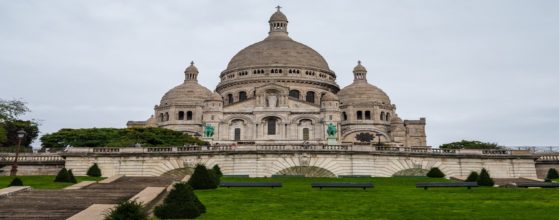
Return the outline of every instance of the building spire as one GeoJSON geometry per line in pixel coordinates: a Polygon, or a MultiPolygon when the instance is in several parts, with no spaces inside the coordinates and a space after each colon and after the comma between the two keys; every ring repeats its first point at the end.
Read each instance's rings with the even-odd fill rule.
{"type": "Polygon", "coordinates": [[[197,81],[197,76],[199,72],[196,66],[194,66],[194,61],[191,61],[190,64],[191,65],[187,67],[184,72],[185,74],[185,82],[190,81],[198,82],[197,81]]]}
{"type": "Polygon", "coordinates": [[[358,64],[354,67],[353,71],[354,75],[354,81],[356,81],[361,80],[366,82],[367,81],[366,76],[367,72],[366,68],[362,65],[360,60],[358,60],[358,64]]]}
{"type": "Polygon", "coordinates": [[[269,22],[270,29],[269,34],[270,35],[286,35],[288,34],[287,30],[287,26],[288,22],[287,17],[281,11],[281,6],[278,5],[276,8],[278,10],[270,17],[269,22]]]}

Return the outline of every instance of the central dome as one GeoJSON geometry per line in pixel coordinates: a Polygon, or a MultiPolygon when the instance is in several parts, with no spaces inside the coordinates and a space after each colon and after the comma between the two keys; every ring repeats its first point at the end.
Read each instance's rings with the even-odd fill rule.
{"type": "Polygon", "coordinates": [[[292,66],[311,67],[325,70],[329,70],[329,67],[325,59],[317,52],[313,49],[301,43],[297,42],[286,36],[270,36],[264,40],[251,45],[245,48],[239,52],[232,58],[227,67],[228,70],[260,66],[292,66]]]}

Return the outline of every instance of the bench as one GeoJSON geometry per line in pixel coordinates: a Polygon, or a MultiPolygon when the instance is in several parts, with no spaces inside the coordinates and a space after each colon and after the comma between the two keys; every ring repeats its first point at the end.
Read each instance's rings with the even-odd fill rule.
{"type": "Polygon", "coordinates": [[[270,177],[275,178],[281,177],[294,178],[305,178],[305,175],[273,175],[270,177]]]}
{"type": "Polygon", "coordinates": [[[249,175],[224,175],[221,177],[230,178],[249,178],[249,175]]]}
{"type": "Polygon", "coordinates": [[[478,184],[475,182],[424,182],[420,183],[416,183],[416,187],[419,188],[423,188],[426,190],[430,187],[466,187],[469,189],[471,189],[471,187],[478,187],[478,184]]]}
{"type": "Polygon", "coordinates": [[[319,189],[326,188],[363,188],[364,191],[367,188],[372,188],[374,187],[373,183],[369,182],[321,182],[317,182],[315,183],[311,183],[311,187],[314,188],[321,188],[319,189]]]}
{"type": "Polygon", "coordinates": [[[371,178],[371,175],[338,175],[338,178],[371,178]]]}
{"type": "Polygon", "coordinates": [[[271,188],[278,187],[282,187],[282,183],[280,182],[222,182],[221,184],[220,182],[220,187],[228,187],[226,188],[235,187],[273,187],[271,188]]]}
{"type": "Polygon", "coordinates": [[[523,188],[533,187],[550,188],[554,188],[559,187],[559,183],[547,182],[520,182],[516,184],[518,188],[519,187],[525,187],[523,188]]]}

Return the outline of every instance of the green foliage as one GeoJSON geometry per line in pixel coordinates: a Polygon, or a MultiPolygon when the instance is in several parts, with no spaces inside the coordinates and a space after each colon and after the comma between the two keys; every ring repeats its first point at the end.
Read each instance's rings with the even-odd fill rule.
{"type": "Polygon", "coordinates": [[[164,128],[90,128],[86,129],[62,129],[54,133],[43,135],[41,138],[43,148],[62,148],[68,145],[76,147],[131,147],[138,143],[145,147],[162,146],[182,146],[186,144],[197,144],[202,145],[204,142],[190,135],[164,128]]]}
{"type": "Polygon", "coordinates": [[[97,164],[98,163],[94,163],[90,168],[88,168],[86,175],[89,176],[94,177],[98,177],[102,176],[101,170],[100,169],[97,164]]]}
{"type": "Polygon", "coordinates": [[[478,176],[479,176],[477,172],[473,171],[469,174],[469,175],[465,181],[466,182],[477,182],[478,176]]]}
{"type": "Polygon", "coordinates": [[[485,168],[483,168],[480,173],[477,180],[478,185],[483,186],[492,186],[494,185],[494,181],[493,180],[490,176],[488,172],[485,168]]]}
{"type": "Polygon", "coordinates": [[[194,172],[191,177],[188,181],[188,184],[193,187],[191,188],[198,189],[213,189],[217,188],[218,184],[215,177],[212,172],[207,169],[203,164],[198,164],[195,168],[194,172]]]}
{"type": "Polygon", "coordinates": [[[17,177],[15,177],[10,183],[8,186],[23,186],[23,184],[22,180],[17,177]]]}
{"type": "Polygon", "coordinates": [[[68,172],[68,178],[69,182],[73,183],[77,183],[77,181],[71,169],[69,169],[68,172]]]}
{"type": "Polygon", "coordinates": [[[56,177],[55,178],[54,182],[66,182],[70,183],[73,181],[70,178],[70,176],[67,169],[66,168],[62,168],[58,173],[56,177]]]}
{"type": "Polygon", "coordinates": [[[216,172],[212,169],[208,169],[208,173],[210,176],[210,177],[216,185],[217,186],[219,186],[220,182],[220,180],[221,176],[215,173],[216,172]]]}
{"type": "Polygon", "coordinates": [[[559,178],[559,174],[557,170],[553,168],[550,168],[547,173],[546,178],[547,179],[555,179],[559,178]]]}
{"type": "Polygon", "coordinates": [[[432,167],[434,168],[431,168],[429,172],[428,172],[426,176],[432,178],[442,178],[446,175],[437,167],[432,167]]]}
{"type": "Polygon", "coordinates": [[[37,122],[32,121],[14,120],[9,121],[5,121],[0,123],[0,128],[1,126],[5,133],[5,138],[0,138],[5,140],[0,143],[1,146],[17,146],[19,140],[16,133],[20,130],[25,130],[26,134],[22,140],[21,146],[26,147],[30,146],[33,141],[38,137],[39,131],[37,122]]]}
{"type": "Polygon", "coordinates": [[[502,149],[504,148],[495,143],[491,143],[472,140],[473,141],[465,140],[461,140],[463,141],[449,143],[440,145],[439,148],[444,149],[502,149]]]}
{"type": "Polygon", "coordinates": [[[173,189],[169,193],[165,199],[163,204],[158,206],[154,208],[154,213],[158,218],[165,219],[192,219],[196,218],[207,211],[205,207],[194,193],[192,187],[185,182],[175,184],[173,189]]]}
{"type": "Polygon", "coordinates": [[[10,121],[15,120],[20,116],[30,111],[25,102],[18,100],[6,100],[0,99],[0,122],[10,121]]]}
{"type": "Polygon", "coordinates": [[[146,209],[141,202],[139,202],[135,201],[124,201],[120,203],[114,208],[110,209],[108,213],[105,216],[105,220],[148,220],[148,213],[146,209]]]}
{"type": "Polygon", "coordinates": [[[215,174],[220,177],[224,176],[223,175],[223,173],[222,173],[220,168],[217,164],[213,166],[212,169],[214,173],[215,174]]]}
{"type": "MultiPolygon", "coordinates": [[[[26,185],[24,186],[29,186],[35,189],[62,189],[75,183],[61,182],[54,182],[55,176],[53,175],[42,175],[26,176],[22,176],[18,175],[17,177],[26,185]]],[[[0,176],[0,188],[4,187],[9,185],[13,178],[12,176],[0,176]]],[[[86,181],[98,181],[104,179],[100,177],[76,176],[77,182],[86,181]]]]}
{"type": "Polygon", "coordinates": [[[6,142],[7,138],[7,132],[2,123],[0,123],[0,143],[2,143],[6,142]]]}

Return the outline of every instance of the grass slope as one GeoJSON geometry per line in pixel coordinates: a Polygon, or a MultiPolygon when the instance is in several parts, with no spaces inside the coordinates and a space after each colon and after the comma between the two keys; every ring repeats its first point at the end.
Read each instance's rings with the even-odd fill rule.
{"type": "MultiPolygon", "coordinates": [[[[64,188],[68,186],[73,185],[73,183],[66,183],[54,182],[55,176],[18,176],[23,182],[25,186],[30,186],[36,189],[59,189],[64,188]]],[[[0,176],[0,188],[6,188],[14,177],[8,176],[0,176]]],[[[86,181],[95,181],[100,180],[105,178],[101,177],[77,176],[76,177],[77,182],[86,181]]]]}
{"type": "Polygon", "coordinates": [[[199,219],[380,219],[559,219],[556,210],[559,210],[559,189],[519,189],[482,187],[469,190],[462,188],[436,188],[425,190],[415,187],[415,182],[442,181],[449,181],[445,179],[440,179],[409,177],[397,177],[393,178],[346,178],[342,179],[332,178],[223,178],[222,181],[276,181],[283,182],[283,188],[219,188],[215,190],[196,190],[195,193],[206,206],[208,211],[199,219]],[[366,190],[358,189],[311,189],[310,183],[319,181],[337,182],[366,181],[371,181],[375,184],[375,188],[366,190]]]}

